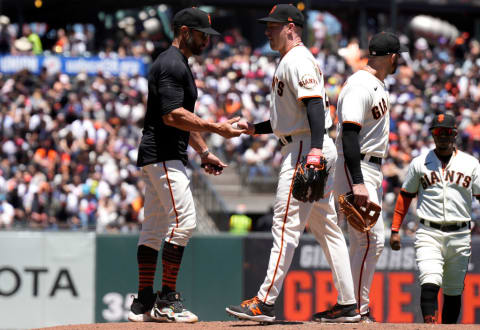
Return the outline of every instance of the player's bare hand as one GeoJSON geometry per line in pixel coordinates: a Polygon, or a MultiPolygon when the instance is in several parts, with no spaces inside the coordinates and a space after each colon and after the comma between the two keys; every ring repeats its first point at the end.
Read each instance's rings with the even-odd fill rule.
{"type": "Polygon", "coordinates": [[[240,117],[234,117],[234,118],[218,124],[218,128],[217,133],[224,137],[225,138],[230,138],[239,136],[244,133],[246,133],[246,129],[239,128],[237,123],[240,119],[240,117]]]}
{"type": "Polygon", "coordinates": [[[255,125],[249,122],[244,119],[242,119],[236,123],[235,122],[232,126],[235,128],[243,129],[246,130],[246,134],[250,135],[254,135],[255,133],[255,125]]]}
{"type": "Polygon", "coordinates": [[[219,175],[223,172],[223,168],[228,166],[212,153],[208,153],[208,155],[204,157],[201,157],[201,167],[204,168],[205,172],[208,174],[219,175]]]}
{"type": "Polygon", "coordinates": [[[368,192],[364,184],[354,184],[352,188],[352,190],[354,197],[354,202],[358,207],[365,206],[369,200],[369,197],[368,192]]]}
{"type": "Polygon", "coordinates": [[[400,236],[399,233],[396,233],[392,232],[391,234],[390,241],[390,245],[393,251],[394,250],[400,250],[401,248],[400,236]]]}

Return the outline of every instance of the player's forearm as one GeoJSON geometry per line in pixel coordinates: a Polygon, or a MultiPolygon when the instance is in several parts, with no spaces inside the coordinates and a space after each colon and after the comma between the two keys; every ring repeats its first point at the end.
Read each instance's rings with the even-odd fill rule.
{"type": "Polygon", "coordinates": [[[398,233],[401,227],[404,218],[408,211],[410,205],[413,198],[414,194],[410,194],[402,190],[398,196],[394,211],[393,220],[392,219],[391,231],[395,233],[398,233]]]}
{"type": "Polygon", "coordinates": [[[272,129],[270,120],[268,120],[266,121],[254,124],[254,134],[268,134],[273,133],[273,129],[272,129]]]}
{"type": "Polygon", "coordinates": [[[357,127],[352,124],[343,124],[342,136],[343,152],[346,164],[349,171],[351,175],[353,184],[360,184],[364,183],[363,177],[361,169],[361,158],[357,127]]]}
{"type": "Polygon", "coordinates": [[[199,132],[191,132],[190,135],[189,141],[189,145],[199,154],[201,154],[208,150],[208,148],[203,138],[199,132]]]}
{"type": "Polygon", "coordinates": [[[163,121],[166,125],[174,127],[181,130],[199,132],[208,132],[206,131],[217,133],[219,128],[218,123],[209,122],[199,117],[193,113],[183,108],[178,108],[165,115],[162,117],[163,121]]]}
{"type": "Polygon", "coordinates": [[[322,149],[323,145],[323,140],[325,129],[325,116],[323,102],[322,98],[316,97],[318,98],[311,98],[303,100],[307,108],[307,116],[311,132],[311,148],[315,148],[322,149]]]}

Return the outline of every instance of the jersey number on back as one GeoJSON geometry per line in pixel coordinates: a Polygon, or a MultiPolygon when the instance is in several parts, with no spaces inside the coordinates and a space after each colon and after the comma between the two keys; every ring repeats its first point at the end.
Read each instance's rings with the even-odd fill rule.
{"type": "Polygon", "coordinates": [[[379,102],[378,106],[374,106],[371,111],[374,119],[378,119],[385,114],[388,109],[387,108],[386,101],[382,98],[381,102],[379,102]]]}

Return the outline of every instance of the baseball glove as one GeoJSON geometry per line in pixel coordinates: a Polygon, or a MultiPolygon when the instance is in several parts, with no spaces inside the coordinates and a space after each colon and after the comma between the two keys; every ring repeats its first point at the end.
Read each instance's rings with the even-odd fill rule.
{"type": "Polygon", "coordinates": [[[381,207],[375,203],[369,201],[366,206],[358,207],[354,204],[354,196],[351,192],[343,195],[340,195],[338,199],[340,211],[344,213],[347,220],[353,228],[361,232],[368,232],[376,223],[380,214],[381,207]]]}
{"type": "Polygon", "coordinates": [[[293,197],[302,202],[314,202],[324,197],[324,192],[329,172],[326,167],[327,163],[326,159],[322,156],[309,156],[303,158],[295,174],[292,191],[293,197]]]}

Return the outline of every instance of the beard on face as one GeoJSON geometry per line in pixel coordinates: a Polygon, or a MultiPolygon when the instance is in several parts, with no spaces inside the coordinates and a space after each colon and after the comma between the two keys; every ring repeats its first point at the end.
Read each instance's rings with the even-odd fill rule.
{"type": "Polygon", "coordinates": [[[197,44],[194,39],[193,34],[189,34],[189,36],[186,41],[186,44],[188,48],[189,48],[193,55],[199,55],[201,54],[203,50],[203,46],[201,44],[197,44]]]}

